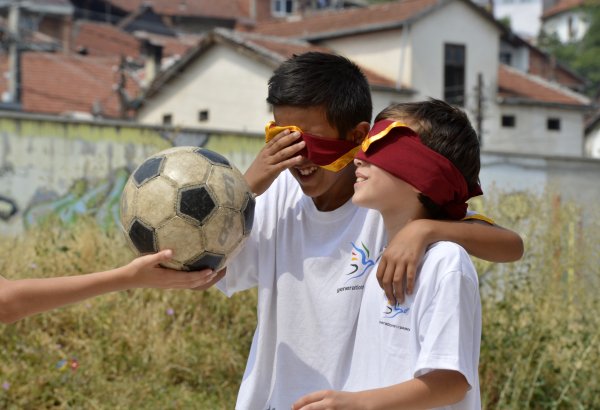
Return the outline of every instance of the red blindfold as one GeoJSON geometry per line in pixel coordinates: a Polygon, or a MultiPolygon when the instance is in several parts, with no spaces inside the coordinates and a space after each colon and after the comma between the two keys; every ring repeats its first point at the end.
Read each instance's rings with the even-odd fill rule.
{"type": "Polygon", "coordinates": [[[375,124],[362,144],[362,149],[356,154],[357,158],[373,164],[381,168],[411,185],[428,197],[436,204],[441,207],[450,218],[457,220],[464,218],[467,208],[466,202],[469,198],[483,194],[479,184],[470,192],[463,176],[450,160],[424,145],[417,134],[405,124],[391,120],[382,120],[375,124]]]}
{"type": "Polygon", "coordinates": [[[293,126],[278,126],[272,121],[265,126],[266,142],[268,142],[282,131],[287,129],[300,132],[300,139],[305,141],[305,148],[298,153],[305,157],[317,165],[330,171],[337,172],[343,168],[351,162],[359,148],[358,144],[351,141],[345,140],[324,138],[303,132],[299,127],[293,126]]]}

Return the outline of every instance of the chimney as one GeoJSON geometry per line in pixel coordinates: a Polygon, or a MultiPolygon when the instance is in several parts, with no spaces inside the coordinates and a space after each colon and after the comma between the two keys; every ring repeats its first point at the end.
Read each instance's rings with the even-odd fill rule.
{"type": "Polygon", "coordinates": [[[154,79],[159,72],[161,68],[161,63],[163,51],[163,46],[161,45],[153,44],[149,39],[144,39],[141,43],[141,53],[144,59],[145,63],[145,71],[144,86],[147,87],[154,79]]]}

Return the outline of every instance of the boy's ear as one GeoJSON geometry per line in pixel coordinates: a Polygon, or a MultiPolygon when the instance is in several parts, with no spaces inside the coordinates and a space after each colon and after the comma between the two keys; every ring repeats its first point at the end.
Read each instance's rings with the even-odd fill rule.
{"type": "Polygon", "coordinates": [[[370,124],[365,121],[361,122],[354,128],[349,132],[348,139],[356,143],[356,144],[360,144],[364,140],[368,133],[370,129],[370,124]]]}

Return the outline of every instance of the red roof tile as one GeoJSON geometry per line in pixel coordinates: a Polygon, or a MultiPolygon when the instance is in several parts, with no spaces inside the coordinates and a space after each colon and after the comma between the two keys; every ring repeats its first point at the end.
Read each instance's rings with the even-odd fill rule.
{"type": "Polygon", "coordinates": [[[236,19],[241,16],[241,10],[247,9],[247,5],[241,4],[242,0],[144,0],[108,0],[113,6],[128,12],[135,12],[143,5],[150,5],[156,13],[160,15],[175,16],[201,16],[236,19]]]}
{"type": "Polygon", "coordinates": [[[578,98],[576,94],[553,85],[539,78],[535,78],[508,66],[500,64],[498,74],[498,83],[499,87],[498,96],[505,98],[516,98],[533,102],[575,105],[584,106],[588,104],[584,96],[578,98]]]}
{"type": "Polygon", "coordinates": [[[334,10],[311,14],[306,18],[297,20],[268,22],[257,25],[252,31],[258,33],[290,37],[300,37],[316,33],[333,33],[338,31],[365,28],[370,26],[399,23],[415,17],[431,8],[440,4],[439,0],[403,0],[398,2],[384,3],[364,8],[353,8],[341,10],[334,10]]]}
{"type": "MultiPolygon", "coordinates": [[[[72,42],[74,50],[84,47],[88,50],[88,55],[101,57],[108,56],[118,56],[122,55],[136,59],[140,58],[140,40],[133,35],[111,24],[86,21],[77,22],[77,26],[74,32],[74,37],[72,42]]],[[[198,42],[200,36],[194,35],[183,35],[179,37],[174,37],[164,36],[148,33],[144,33],[144,37],[152,41],[153,44],[163,45],[163,56],[167,57],[177,55],[181,55],[198,42]]]]}
{"type": "MultiPolygon", "coordinates": [[[[103,117],[119,118],[119,102],[115,87],[119,79],[118,68],[118,58],[98,58],[39,52],[26,52],[21,54],[21,89],[22,111],[27,112],[53,114],[59,115],[70,112],[92,112],[95,103],[101,105],[103,117]]],[[[127,93],[132,96],[137,93],[137,87],[131,79],[127,84],[127,93]]],[[[4,54],[0,59],[0,68],[6,72],[8,64],[7,58],[4,54]]],[[[0,92],[6,91],[8,85],[6,78],[0,76],[0,92]]]]}
{"type": "Polygon", "coordinates": [[[73,49],[85,48],[90,56],[111,56],[111,57],[123,55],[135,58],[139,58],[140,48],[139,41],[132,35],[108,23],[104,23],[85,21],[76,22],[72,43],[73,49]]]}

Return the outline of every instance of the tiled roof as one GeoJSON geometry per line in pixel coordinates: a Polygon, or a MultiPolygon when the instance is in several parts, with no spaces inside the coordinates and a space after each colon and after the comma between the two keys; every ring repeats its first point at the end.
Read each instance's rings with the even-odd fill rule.
{"type": "MultiPolygon", "coordinates": [[[[94,111],[94,105],[100,105],[103,117],[119,118],[119,101],[114,86],[118,83],[119,75],[117,68],[119,61],[115,58],[97,58],[53,53],[35,52],[27,52],[21,54],[21,93],[22,111],[29,112],[60,115],[71,112],[85,112],[90,113],[94,111]]],[[[132,96],[137,93],[137,87],[133,81],[127,81],[127,93],[132,96]]],[[[3,72],[7,72],[8,64],[6,55],[1,55],[0,60],[0,68],[3,72]]],[[[6,91],[8,85],[6,79],[3,75],[0,79],[0,92],[6,91]]]]}
{"type": "Polygon", "coordinates": [[[567,105],[584,107],[588,105],[589,101],[586,97],[554,84],[548,82],[538,77],[526,74],[503,64],[500,64],[498,74],[498,97],[508,100],[527,102],[534,103],[567,105]]]}
{"type": "Polygon", "coordinates": [[[317,33],[321,35],[326,34],[332,34],[340,32],[364,30],[380,26],[399,24],[405,21],[412,19],[445,2],[438,0],[402,0],[397,2],[384,3],[364,8],[353,8],[341,10],[332,10],[313,14],[303,19],[284,21],[268,22],[256,25],[251,31],[258,33],[288,37],[308,37],[317,33]]]}
{"type": "Polygon", "coordinates": [[[138,40],[132,35],[111,24],[87,21],[78,21],[75,26],[72,45],[75,50],[85,48],[90,56],[118,56],[123,55],[134,58],[138,58],[140,51],[140,45],[138,40]]]}
{"type": "MultiPolygon", "coordinates": [[[[85,46],[90,56],[118,56],[122,55],[136,59],[140,57],[140,40],[133,35],[111,24],[86,21],[77,22],[77,26],[74,32],[74,37],[72,42],[74,51],[85,46]]],[[[166,57],[183,54],[198,42],[200,36],[192,35],[184,35],[177,37],[164,36],[147,33],[143,36],[153,43],[163,46],[163,56],[166,57]]]]}
{"type": "Polygon", "coordinates": [[[111,0],[106,1],[114,6],[129,13],[137,11],[143,5],[150,5],[156,13],[160,15],[175,16],[202,16],[220,18],[235,19],[240,17],[242,8],[240,4],[241,0],[144,0],[111,0]]]}
{"type": "Polygon", "coordinates": [[[544,11],[541,18],[546,19],[567,11],[583,6],[589,0],[559,0],[558,3],[544,11]]]}

